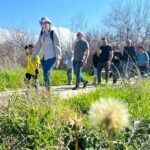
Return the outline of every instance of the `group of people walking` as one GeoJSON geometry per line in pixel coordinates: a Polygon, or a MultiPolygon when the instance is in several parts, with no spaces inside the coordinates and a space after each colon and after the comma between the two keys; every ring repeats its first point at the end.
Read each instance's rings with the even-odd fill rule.
{"type": "MultiPolygon", "coordinates": [[[[127,46],[124,47],[123,54],[118,50],[117,46],[111,47],[108,43],[107,38],[102,38],[102,43],[98,50],[97,50],[93,56],[94,75],[94,84],[96,84],[96,78],[98,78],[98,84],[101,84],[102,80],[101,79],[102,69],[105,68],[105,75],[106,83],[108,83],[110,68],[112,68],[113,76],[113,83],[116,83],[119,77],[120,69],[120,65],[122,64],[124,78],[130,78],[136,63],[142,75],[147,71],[149,63],[149,57],[143,46],[138,46],[138,52],[136,52],[134,47],[132,46],[132,42],[129,38],[127,41],[127,46]]],[[[43,71],[43,75],[46,88],[49,90],[52,83],[51,80],[51,71],[55,65],[56,69],[59,67],[61,58],[61,51],[59,39],[55,31],[51,30],[51,23],[50,19],[46,17],[42,17],[40,21],[41,29],[41,33],[40,33],[38,41],[35,46],[31,44],[25,47],[26,52],[28,60],[27,68],[27,72],[25,76],[25,82],[28,87],[30,78],[33,78],[35,82],[35,88],[38,89],[38,80],[39,64],[41,64],[43,71]]],[[[83,65],[86,65],[88,58],[90,54],[89,46],[88,42],[84,38],[83,32],[76,33],[77,39],[74,44],[73,49],[67,52],[67,59],[66,63],[67,67],[68,83],[70,86],[72,83],[72,73],[73,69],[76,77],[76,84],[73,90],[79,89],[80,82],[83,82],[83,88],[87,87],[88,82],[83,77],[81,74],[83,65]]]]}
{"type": "MultiPolygon", "coordinates": [[[[95,78],[98,77],[98,84],[102,83],[101,82],[101,75],[102,67],[103,69],[104,67],[106,76],[105,75],[106,81],[107,84],[108,82],[110,69],[112,71],[113,79],[113,83],[116,83],[118,78],[121,77],[122,77],[123,80],[127,79],[127,80],[136,75],[142,75],[142,76],[148,73],[149,72],[150,62],[149,56],[144,47],[145,46],[139,45],[137,51],[135,49],[133,45],[132,47],[132,43],[131,39],[127,39],[126,45],[123,49],[123,51],[122,51],[116,46],[114,46],[112,47],[108,45],[108,42],[106,38],[102,38],[102,46],[100,46],[99,51],[94,54],[93,58],[94,70],[95,78]]],[[[94,84],[96,84],[96,79],[94,79],[94,84]]]]}

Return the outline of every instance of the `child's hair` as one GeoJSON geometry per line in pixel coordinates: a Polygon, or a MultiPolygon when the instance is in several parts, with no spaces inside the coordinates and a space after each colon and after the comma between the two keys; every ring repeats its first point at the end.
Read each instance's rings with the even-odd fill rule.
{"type": "Polygon", "coordinates": [[[28,48],[27,44],[24,48],[26,51],[28,48]]]}
{"type": "Polygon", "coordinates": [[[29,44],[28,48],[29,47],[30,48],[34,48],[34,44],[29,44]]]}
{"type": "Polygon", "coordinates": [[[138,49],[142,49],[144,52],[145,49],[143,45],[139,45],[138,48],[138,49]]]}

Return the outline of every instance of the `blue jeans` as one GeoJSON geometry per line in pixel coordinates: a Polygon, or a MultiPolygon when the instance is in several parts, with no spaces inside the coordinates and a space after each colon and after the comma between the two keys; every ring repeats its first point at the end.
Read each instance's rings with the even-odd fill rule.
{"type": "Polygon", "coordinates": [[[47,86],[51,85],[51,70],[52,70],[56,60],[56,57],[46,60],[42,59],[41,62],[42,67],[43,71],[43,75],[45,84],[47,86]]]}
{"type": "Polygon", "coordinates": [[[83,65],[82,61],[73,61],[74,75],[75,73],[76,79],[76,85],[79,85],[80,83],[80,81],[84,83],[87,81],[82,77],[81,73],[82,69],[82,65],[83,65]]]}
{"type": "Polygon", "coordinates": [[[72,75],[73,70],[74,69],[70,68],[68,69],[67,70],[67,74],[68,80],[68,84],[72,84],[72,80],[73,76],[72,75]]]}

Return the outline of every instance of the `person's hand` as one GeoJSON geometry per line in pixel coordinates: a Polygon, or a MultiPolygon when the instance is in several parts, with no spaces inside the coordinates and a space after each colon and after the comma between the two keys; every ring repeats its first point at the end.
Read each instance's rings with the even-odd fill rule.
{"type": "Polygon", "coordinates": [[[34,62],[36,59],[35,58],[31,58],[31,62],[34,62]]]}
{"type": "Polygon", "coordinates": [[[146,66],[148,69],[150,67],[149,63],[147,63],[146,66]]]}
{"type": "Polygon", "coordinates": [[[39,70],[37,68],[35,71],[35,74],[39,74],[39,70]]]}
{"type": "Polygon", "coordinates": [[[99,57],[101,53],[101,50],[97,50],[97,56],[99,57]]]}
{"type": "Polygon", "coordinates": [[[55,64],[55,68],[58,68],[60,64],[60,59],[57,59],[55,64]]]}
{"type": "Polygon", "coordinates": [[[108,63],[110,66],[111,62],[112,61],[107,61],[107,65],[108,63]]]}
{"type": "Polygon", "coordinates": [[[84,67],[87,63],[87,59],[86,58],[83,62],[84,67]]]}

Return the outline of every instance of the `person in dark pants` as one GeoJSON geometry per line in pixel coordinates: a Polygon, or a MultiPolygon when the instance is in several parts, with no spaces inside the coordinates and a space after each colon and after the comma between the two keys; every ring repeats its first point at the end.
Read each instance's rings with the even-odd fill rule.
{"type": "Polygon", "coordinates": [[[84,39],[83,38],[83,33],[79,32],[77,34],[77,41],[75,42],[74,49],[74,58],[73,63],[74,73],[76,77],[76,86],[71,90],[75,90],[79,89],[80,80],[82,83],[83,81],[83,87],[84,89],[87,85],[88,81],[87,81],[83,78],[81,74],[82,68],[82,66],[87,64],[87,60],[89,56],[90,51],[89,50],[89,46],[88,42],[84,39]]]}
{"type": "Polygon", "coordinates": [[[34,86],[36,90],[36,92],[39,88],[39,82],[38,78],[39,70],[40,59],[39,55],[36,55],[36,57],[34,61],[31,60],[31,57],[33,52],[34,46],[33,44],[28,44],[30,45],[26,45],[25,48],[27,59],[27,71],[25,75],[24,81],[26,85],[27,89],[26,94],[29,94],[30,86],[30,84],[29,83],[32,78],[34,82],[34,86]]]}
{"type": "Polygon", "coordinates": [[[130,39],[128,39],[126,43],[127,43],[127,46],[124,47],[123,52],[123,78],[126,79],[130,79],[133,75],[135,72],[136,56],[136,52],[134,46],[132,46],[132,40],[130,39]]]}
{"type": "Polygon", "coordinates": [[[113,53],[112,49],[110,45],[108,45],[108,41],[107,38],[102,38],[102,46],[100,46],[99,50],[97,52],[99,57],[98,62],[98,84],[101,84],[101,74],[103,67],[105,70],[105,75],[106,83],[108,83],[109,75],[109,71],[111,63],[113,57],[113,53]]]}
{"type": "Polygon", "coordinates": [[[93,83],[95,86],[97,82],[98,72],[97,72],[98,60],[99,58],[97,52],[93,55],[92,61],[94,69],[94,76],[93,83]]]}
{"type": "Polygon", "coordinates": [[[115,84],[120,76],[120,67],[122,66],[120,66],[122,59],[122,55],[120,51],[119,51],[117,46],[114,46],[113,49],[113,57],[111,66],[113,77],[113,84],[115,84]]]}

